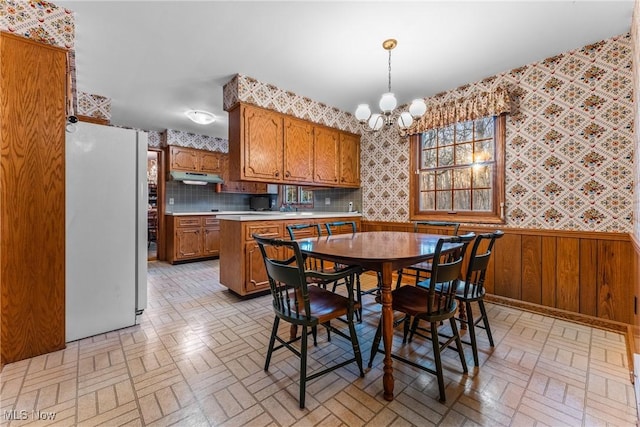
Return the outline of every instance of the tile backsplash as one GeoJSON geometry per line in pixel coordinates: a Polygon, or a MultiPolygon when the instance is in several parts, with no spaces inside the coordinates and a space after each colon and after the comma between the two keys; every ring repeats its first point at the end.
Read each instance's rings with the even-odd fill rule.
{"type": "MultiPolygon", "coordinates": [[[[215,187],[211,185],[202,186],[196,185],[188,185],[173,181],[167,181],[166,186],[165,212],[207,212],[213,209],[229,211],[249,211],[250,194],[220,193],[215,192],[215,187]],[[169,199],[173,198],[174,204],[169,206],[169,199]]],[[[319,189],[314,191],[314,207],[300,208],[300,210],[310,210],[322,212],[348,212],[349,201],[353,203],[353,210],[361,212],[362,202],[362,193],[360,189],[319,189]],[[328,198],[329,204],[325,203],[328,198]]],[[[276,202],[276,211],[282,205],[279,198],[276,202]]]]}

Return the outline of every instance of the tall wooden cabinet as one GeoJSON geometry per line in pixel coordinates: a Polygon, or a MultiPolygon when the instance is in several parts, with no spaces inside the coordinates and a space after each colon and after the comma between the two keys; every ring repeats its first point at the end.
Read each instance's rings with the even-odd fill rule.
{"type": "Polygon", "coordinates": [[[0,365],[65,348],[65,139],[66,54],[65,50],[6,33],[0,33],[0,291],[0,365]]]}

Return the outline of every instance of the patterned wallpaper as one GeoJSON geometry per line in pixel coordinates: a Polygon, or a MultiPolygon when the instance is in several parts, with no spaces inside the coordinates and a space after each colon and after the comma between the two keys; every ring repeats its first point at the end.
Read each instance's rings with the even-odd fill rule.
{"type": "Polygon", "coordinates": [[[100,95],[90,94],[83,92],[77,92],[77,114],[89,117],[92,117],[102,119],[109,121],[111,120],[111,99],[100,95]]]}
{"type": "MultiPolygon", "coordinates": [[[[437,100],[457,98],[478,90],[484,90],[503,84],[510,88],[514,108],[507,118],[506,167],[506,226],[523,228],[631,232],[633,222],[634,142],[634,117],[631,36],[625,34],[487,78],[435,96],[437,100]]],[[[397,132],[393,131],[362,135],[362,150],[363,211],[367,220],[401,222],[408,221],[409,156],[407,139],[398,137],[397,132]]]]}
{"type": "Polygon", "coordinates": [[[302,119],[327,126],[354,133],[360,133],[360,127],[355,117],[351,114],[315,101],[310,99],[243,75],[238,74],[223,87],[223,107],[227,112],[239,101],[270,109],[302,119]]]}
{"type": "MultiPolygon", "coordinates": [[[[640,1],[636,0],[632,19],[631,30],[631,35],[633,50],[633,79],[635,91],[634,97],[635,107],[635,117],[640,117],[640,1]]],[[[634,137],[635,147],[634,165],[635,163],[633,211],[635,216],[633,231],[635,238],[640,241],[640,221],[637,220],[640,218],[640,120],[636,120],[634,124],[635,138],[634,137]]]]}
{"type": "Polygon", "coordinates": [[[31,0],[27,1],[21,0],[0,0],[0,29],[35,40],[64,48],[72,49],[74,45],[75,33],[75,20],[72,11],[58,6],[50,2],[31,0]]]}
{"type": "Polygon", "coordinates": [[[183,131],[167,129],[163,134],[163,136],[160,141],[160,146],[172,145],[207,150],[211,151],[228,152],[228,140],[223,138],[206,136],[183,131]]]}

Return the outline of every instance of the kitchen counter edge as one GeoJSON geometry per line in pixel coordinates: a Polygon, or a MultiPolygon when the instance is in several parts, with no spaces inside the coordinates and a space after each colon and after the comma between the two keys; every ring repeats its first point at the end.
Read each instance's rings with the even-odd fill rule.
{"type": "Polygon", "coordinates": [[[259,213],[261,214],[250,214],[228,215],[219,215],[217,219],[235,221],[257,221],[280,220],[316,219],[319,218],[347,218],[351,217],[355,218],[359,218],[363,215],[361,213],[347,212],[330,212],[304,213],[283,213],[275,212],[271,214],[259,213]]]}

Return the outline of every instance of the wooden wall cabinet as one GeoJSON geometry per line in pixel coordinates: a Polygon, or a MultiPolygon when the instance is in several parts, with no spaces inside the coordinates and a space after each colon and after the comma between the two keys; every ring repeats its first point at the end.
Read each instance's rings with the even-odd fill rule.
{"type": "Polygon", "coordinates": [[[223,158],[223,170],[221,175],[224,181],[219,191],[227,193],[265,194],[267,193],[267,184],[262,182],[246,181],[239,181],[230,179],[231,174],[229,170],[229,156],[225,155],[223,158]]]}
{"type": "Polygon", "coordinates": [[[240,103],[229,112],[229,148],[230,164],[235,166],[230,170],[230,180],[243,181],[257,181],[270,183],[338,187],[360,187],[360,136],[352,134],[251,105],[240,103]]]}
{"type": "Polygon", "coordinates": [[[340,152],[339,156],[340,160],[340,166],[339,170],[340,180],[340,186],[347,187],[360,187],[360,137],[357,135],[346,133],[340,133],[340,152]]]}
{"type": "Polygon", "coordinates": [[[338,130],[322,127],[316,127],[314,135],[314,183],[329,186],[338,186],[340,177],[340,134],[338,130]]]}
{"type": "Polygon", "coordinates": [[[0,33],[0,173],[2,201],[0,211],[0,366],[65,348],[65,147],[67,52],[63,49],[6,33],[0,33]]]}
{"type": "MultiPolygon", "coordinates": [[[[320,223],[340,221],[355,221],[359,230],[360,226],[360,217],[335,217],[333,218],[259,221],[243,221],[223,220],[221,224],[221,240],[225,242],[225,246],[220,250],[220,265],[224,267],[220,269],[220,283],[239,295],[244,296],[263,292],[269,290],[269,284],[260,249],[252,237],[254,233],[269,237],[280,237],[288,239],[289,237],[285,227],[289,224],[302,223],[320,223]]],[[[340,232],[351,233],[351,227],[340,229],[340,232]]],[[[327,234],[323,226],[322,233],[327,234]]]]}
{"type": "Polygon", "coordinates": [[[203,173],[221,174],[223,167],[223,161],[225,153],[202,150],[185,147],[173,146],[169,146],[167,159],[168,163],[168,172],[173,171],[204,172],[203,173]]]}
{"type": "Polygon", "coordinates": [[[195,260],[218,256],[220,251],[220,230],[219,221],[214,215],[198,216],[174,216],[167,216],[167,261],[173,264],[180,261],[195,260]]]}
{"type": "Polygon", "coordinates": [[[306,121],[284,116],[284,123],[283,154],[283,182],[288,184],[291,183],[309,183],[313,182],[314,161],[313,149],[314,151],[314,128],[312,124],[306,121]]]}

